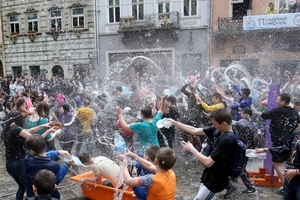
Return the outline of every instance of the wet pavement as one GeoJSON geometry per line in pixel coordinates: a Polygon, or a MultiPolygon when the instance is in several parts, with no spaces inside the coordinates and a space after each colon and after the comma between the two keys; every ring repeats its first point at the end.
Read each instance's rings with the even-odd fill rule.
{"type": "MultiPolygon", "coordinates": [[[[198,191],[200,183],[200,179],[204,166],[200,162],[195,159],[193,155],[183,152],[179,146],[179,141],[174,143],[174,148],[178,156],[178,159],[175,165],[174,170],[176,174],[177,178],[177,188],[175,200],[189,200],[194,198],[198,191]]],[[[243,196],[239,193],[246,189],[239,177],[237,185],[237,190],[232,193],[229,199],[240,200],[282,200],[283,196],[276,194],[277,187],[264,187],[256,186],[258,193],[253,195],[243,196]]],[[[6,171],[5,167],[5,163],[3,143],[1,143],[0,146],[0,200],[4,199],[7,200],[14,200],[17,187],[17,185],[14,181],[9,175],[6,171]]],[[[73,173],[69,171],[69,172],[63,181],[59,184],[59,190],[61,194],[63,200],[86,200],[82,193],[80,184],[69,180],[73,173]]],[[[225,191],[221,192],[216,195],[216,200],[224,199],[223,194],[224,196],[225,191]]],[[[94,152],[96,152],[94,156],[98,156],[101,152],[94,147],[94,152]]],[[[85,145],[83,145],[81,151],[85,151],[85,145]]],[[[59,150],[59,147],[56,143],[56,146],[59,150]]]]}

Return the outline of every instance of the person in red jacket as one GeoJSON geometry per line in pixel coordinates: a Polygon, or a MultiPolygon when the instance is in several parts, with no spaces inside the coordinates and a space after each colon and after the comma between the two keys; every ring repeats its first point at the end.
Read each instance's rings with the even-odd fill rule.
{"type": "MultiPolygon", "coordinates": [[[[126,130],[122,128],[120,120],[117,120],[116,126],[119,130],[120,128],[120,132],[124,139],[126,143],[128,149],[132,149],[131,148],[133,144],[133,136],[134,132],[130,130],[126,130]]],[[[130,107],[125,107],[123,110],[123,115],[124,119],[127,124],[135,123],[136,121],[136,119],[132,116],[132,112],[130,107]]]]}

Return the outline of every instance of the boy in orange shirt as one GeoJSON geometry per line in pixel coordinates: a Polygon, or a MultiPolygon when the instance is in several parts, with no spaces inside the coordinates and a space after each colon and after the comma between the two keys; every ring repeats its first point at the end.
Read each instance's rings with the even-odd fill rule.
{"type": "MultiPolygon", "coordinates": [[[[175,196],[176,188],[176,177],[174,172],[172,169],[176,161],[177,157],[174,151],[170,148],[164,148],[160,148],[156,154],[156,159],[155,157],[154,165],[146,160],[140,157],[136,156],[136,161],[140,162],[145,168],[153,172],[156,172],[156,174],[148,174],[143,176],[132,178],[129,173],[127,167],[124,168],[124,172],[125,184],[131,186],[146,186],[148,189],[147,200],[174,200],[175,196]]],[[[126,158],[122,161],[126,163],[126,158]]]]}

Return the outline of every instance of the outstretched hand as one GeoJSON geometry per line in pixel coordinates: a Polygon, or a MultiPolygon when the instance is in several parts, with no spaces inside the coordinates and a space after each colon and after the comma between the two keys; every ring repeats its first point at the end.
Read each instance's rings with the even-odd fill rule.
{"type": "Polygon", "coordinates": [[[188,141],[189,142],[182,141],[181,144],[183,149],[186,151],[190,152],[194,149],[195,149],[193,145],[193,144],[188,141]]]}

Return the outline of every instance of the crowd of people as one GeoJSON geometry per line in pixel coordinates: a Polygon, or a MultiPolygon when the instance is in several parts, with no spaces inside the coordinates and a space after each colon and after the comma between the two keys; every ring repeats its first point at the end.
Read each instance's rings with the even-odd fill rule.
{"type": "MultiPolygon", "coordinates": [[[[217,193],[227,189],[224,198],[228,198],[236,188],[226,169],[233,162],[236,149],[235,140],[224,133],[233,132],[250,148],[259,152],[271,152],[274,168],[284,186],[280,191],[286,200],[300,198],[298,177],[300,166],[299,157],[297,152],[299,128],[300,97],[299,74],[277,69],[273,76],[266,76],[269,80],[247,77],[243,77],[243,73],[234,68],[224,76],[221,69],[207,74],[203,77],[191,76],[185,81],[173,81],[168,87],[176,85],[167,90],[151,80],[133,86],[113,85],[114,89],[110,91],[101,90],[99,82],[90,83],[88,78],[81,79],[75,76],[69,81],[61,77],[48,80],[43,76],[37,81],[24,74],[15,79],[11,76],[4,77],[1,83],[0,100],[0,114],[3,130],[1,136],[5,146],[7,171],[20,186],[15,199],[22,200],[26,190],[27,198],[42,195],[31,189],[42,169],[50,170],[56,177],[56,185],[60,183],[67,172],[70,164],[74,164],[71,160],[63,165],[56,162],[58,155],[69,157],[72,153],[78,157],[84,165],[91,165],[97,178],[93,180],[109,186],[120,187],[116,174],[112,173],[109,166],[113,166],[116,171],[123,169],[124,183],[132,186],[138,199],[175,199],[176,177],[172,169],[177,159],[173,145],[175,138],[182,138],[181,144],[183,149],[192,154],[205,166],[201,179],[201,184],[195,200],[211,198],[217,193]],[[129,156],[135,160],[133,164],[128,162],[126,156],[118,155],[119,165],[113,160],[116,159],[113,152],[113,130],[118,130],[126,142],[129,156]],[[278,107],[268,111],[268,83],[280,84],[280,93],[276,101],[278,107]],[[266,120],[271,119],[270,132],[273,147],[265,147],[266,120]],[[157,128],[158,121],[163,119],[170,122],[173,126],[157,128]],[[132,167],[121,168],[118,165],[135,166],[138,173],[133,173],[132,167]],[[94,157],[94,148],[106,156],[94,157]],[[56,150],[53,140],[57,140],[62,150],[56,150]],[[53,121],[64,125],[59,127],[53,126],[53,121]],[[82,155],[82,146],[85,142],[86,149],[82,155]],[[167,180],[169,187],[162,187],[167,180]]],[[[246,188],[241,195],[257,194],[257,192],[246,170],[247,158],[240,176],[246,188]]],[[[55,186],[51,193],[43,194],[59,199],[60,195],[55,186]]],[[[48,177],[52,173],[43,172],[48,177]]]]}

